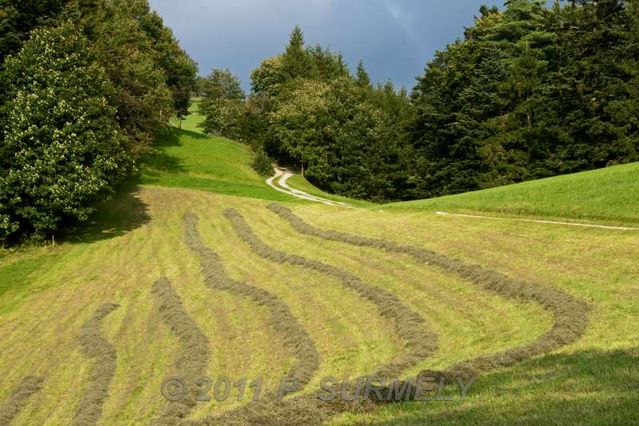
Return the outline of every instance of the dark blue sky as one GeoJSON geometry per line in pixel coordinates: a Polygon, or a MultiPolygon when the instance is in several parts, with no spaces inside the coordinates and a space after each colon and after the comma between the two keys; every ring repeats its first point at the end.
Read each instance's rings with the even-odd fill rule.
{"type": "Polygon", "coordinates": [[[389,80],[412,89],[416,77],[422,73],[427,61],[431,60],[435,51],[443,48],[449,43],[462,36],[464,26],[470,25],[482,4],[502,6],[504,0],[179,0],[150,0],[152,7],[160,13],[167,25],[172,28],[185,49],[199,64],[201,74],[208,74],[212,68],[228,68],[241,78],[244,87],[248,88],[250,72],[264,59],[282,52],[293,27],[298,24],[302,27],[307,43],[321,45],[343,53],[351,68],[355,67],[359,59],[363,59],[374,82],[389,80]]]}

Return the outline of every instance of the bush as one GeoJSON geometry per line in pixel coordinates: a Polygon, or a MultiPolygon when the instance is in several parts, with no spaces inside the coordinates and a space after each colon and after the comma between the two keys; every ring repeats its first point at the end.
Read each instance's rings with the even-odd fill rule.
{"type": "Polygon", "coordinates": [[[94,205],[109,196],[114,185],[131,170],[132,161],[126,152],[126,141],[117,123],[115,110],[109,105],[108,99],[113,90],[102,68],[96,65],[90,53],[88,42],[76,32],[71,24],[64,24],[57,28],[34,30],[31,38],[17,55],[6,60],[4,74],[11,100],[7,106],[7,122],[0,148],[4,158],[0,175],[0,241],[9,241],[25,235],[43,237],[58,229],[62,223],[86,219],[94,210],[94,205]]]}
{"type": "Polygon", "coordinates": [[[257,152],[252,164],[253,169],[260,175],[263,176],[268,177],[273,175],[273,162],[271,158],[269,158],[267,154],[260,150],[257,152]]]}

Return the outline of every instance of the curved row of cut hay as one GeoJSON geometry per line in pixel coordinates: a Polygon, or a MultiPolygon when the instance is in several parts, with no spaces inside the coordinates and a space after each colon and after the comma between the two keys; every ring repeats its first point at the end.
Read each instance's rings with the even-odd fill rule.
{"type": "Polygon", "coordinates": [[[23,378],[21,382],[13,389],[7,399],[0,406],[0,425],[9,425],[19,414],[27,403],[31,396],[40,391],[45,378],[34,376],[28,376],[23,378]]]}
{"type": "MultiPolygon", "coordinates": [[[[473,377],[483,372],[514,365],[531,357],[549,352],[574,342],[583,335],[587,327],[590,308],[588,304],[558,289],[513,279],[498,272],[486,269],[476,265],[471,265],[422,248],[399,244],[381,239],[369,238],[331,230],[324,230],[307,224],[286,207],[273,203],[267,207],[285,220],[298,232],[326,240],[341,242],[362,247],[371,247],[393,253],[410,255],[419,263],[434,265],[448,272],[456,274],[466,280],[503,297],[530,302],[536,302],[554,315],[554,323],[552,328],[533,342],[520,347],[458,363],[441,373],[449,377],[473,377]]],[[[434,372],[426,371],[421,374],[430,376],[434,372]]]]}
{"type": "Polygon", "coordinates": [[[212,289],[225,291],[231,294],[248,299],[257,304],[266,307],[270,312],[269,322],[272,328],[284,337],[285,347],[294,354],[296,361],[289,374],[290,378],[297,381],[301,385],[308,384],[320,365],[320,356],[313,341],[285,303],[275,295],[263,289],[230,279],[225,272],[216,253],[204,244],[198,230],[199,217],[194,214],[188,213],[183,216],[184,232],[184,239],[188,247],[200,257],[201,267],[205,285],[212,289]]]}
{"type": "Polygon", "coordinates": [[[100,307],[91,318],[86,321],[81,328],[80,339],[83,352],[86,356],[96,360],[86,380],[87,384],[83,391],[82,397],[72,424],[78,426],[95,425],[101,417],[103,405],[108,396],[108,391],[116,369],[117,356],[115,348],[102,334],[102,320],[120,306],[116,304],[108,303],[100,307]]]}
{"type": "MultiPolygon", "coordinates": [[[[315,261],[273,250],[258,238],[237,211],[230,209],[223,214],[231,221],[237,234],[250,245],[252,250],[260,256],[278,263],[290,263],[311,269],[338,279],[344,287],[355,291],[364,298],[370,300],[377,305],[383,316],[392,320],[398,333],[404,339],[411,352],[407,355],[383,367],[377,376],[391,376],[397,372],[414,365],[436,350],[436,336],[421,329],[425,321],[391,294],[382,289],[367,285],[351,274],[338,268],[315,261]]],[[[309,425],[318,424],[341,412],[350,411],[368,411],[375,405],[371,401],[360,399],[353,401],[338,399],[331,401],[322,401],[314,392],[284,400],[271,398],[257,402],[253,402],[217,417],[211,417],[193,422],[194,424],[257,425],[309,425]]],[[[196,251],[215,259],[215,269],[220,267],[215,255],[202,244],[198,235],[188,235],[194,233],[197,217],[188,214],[185,218],[188,239],[195,243],[196,251]]],[[[219,279],[219,271],[211,273],[219,279]]]]}
{"type": "Polygon", "coordinates": [[[197,390],[197,382],[206,377],[209,358],[209,341],[195,322],[185,311],[181,300],[166,277],[162,277],[155,282],[152,288],[152,292],[156,297],[159,311],[162,319],[179,341],[181,345],[181,349],[175,361],[176,371],[175,376],[184,382],[188,388],[181,400],[169,402],[162,414],[156,419],[156,423],[163,425],[178,424],[186,417],[196,404],[195,397],[197,390]]]}
{"type": "Polygon", "coordinates": [[[314,394],[307,394],[284,400],[272,400],[261,402],[257,404],[251,403],[244,407],[226,414],[220,417],[208,418],[190,423],[194,425],[219,426],[298,426],[302,425],[307,426],[319,425],[324,423],[334,416],[346,412],[359,413],[370,412],[376,405],[370,401],[364,400],[349,402],[338,400],[327,402],[322,401],[314,394]]]}
{"type": "MultiPolygon", "coordinates": [[[[185,232],[184,237],[186,244],[200,257],[202,272],[205,284],[212,289],[227,291],[232,294],[246,298],[269,309],[271,313],[270,325],[284,337],[286,347],[295,355],[296,361],[288,377],[297,379],[300,387],[308,383],[320,366],[320,356],[311,338],[291,312],[289,307],[280,299],[268,291],[228,278],[216,253],[204,244],[198,230],[199,217],[188,212],[183,219],[185,232]]],[[[258,401],[251,401],[243,406],[220,415],[206,418],[191,422],[191,424],[232,425],[267,425],[310,424],[315,423],[310,419],[328,418],[328,415],[321,415],[322,407],[315,404],[315,400],[307,397],[279,402],[273,392],[269,392],[258,401]]]]}
{"type": "Polygon", "coordinates": [[[434,353],[437,348],[437,336],[433,333],[426,330],[424,319],[407,305],[393,294],[384,289],[364,283],[356,276],[347,271],[322,262],[275,250],[263,242],[252,230],[241,215],[235,209],[226,209],[223,215],[231,221],[237,234],[251,247],[252,251],[261,257],[277,263],[286,263],[303,267],[337,279],[344,288],[355,291],[359,296],[373,303],[378,309],[381,315],[391,321],[397,334],[405,344],[408,349],[407,353],[401,355],[397,359],[381,368],[377,375],[385,377],[396,377],[404,370],[414,366],[434,353]]]}
{"type": "MultiPolygon", "coordinates": [[[[390,377],[413,365],[434,353],[437,347],[437,336],[424,330],[424,320],[394,296],[385,290],[365,284],[355,276],[338,268],[316,261],[274,250],[259,239],[237,211],[230,209],[225,211],[225,216],[230,220],[239,236],[250,245],[253,251],[262,257],[278,263],[287,263],[305,267],[338,279],[344,287],[353,290],[362,297],[373,302],[384,317],[392,320],[398,333],[409,349],[409,353],[382,368],[376,375],[390,377]]],[[[347,401],[338,398],[332,401],[324,401],[314,392],[283,400],[272,400],[246,406],[220,417],[203,419],[197,424],[262,425],[313,425],[322,423],[337,414],[348,411],[355,412],[371,410],[375,405],[372,401],[360,398],[355,401],[347,401]]]]}

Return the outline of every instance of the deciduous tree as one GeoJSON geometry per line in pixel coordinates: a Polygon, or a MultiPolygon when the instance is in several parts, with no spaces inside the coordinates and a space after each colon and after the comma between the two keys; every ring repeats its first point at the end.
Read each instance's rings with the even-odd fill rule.
{"type": "Polygon", "coordinates": [[[3,169],[0,175],[0,240],[7,241],[24,234],[33,234],[41,238],[55,231],[65,222],[85,219],[94,209],[95,204],[109,195],[115,183],[129,172],[133,163],[125,148],[125,140],[116,120],[116,113],[107,100],[113,95],[113,89],[104,70],[96,64],[86,39],[77,33],[73,25],[67,23],[57,28],[35,30],[20,52],[5,62],[6,74],[11,83],[12,98],[8,106],[8,124],[4,130],[3,155],[10,159],[7,169],[3,169]]]}

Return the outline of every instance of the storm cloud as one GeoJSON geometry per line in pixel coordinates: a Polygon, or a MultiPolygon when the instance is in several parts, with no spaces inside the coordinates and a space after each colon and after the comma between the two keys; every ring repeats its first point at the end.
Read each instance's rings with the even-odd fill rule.
{"type": "Polygon", "coordinates": [[[150,0],[152,7],[159,12],[189,53],[199,63],[201,75],[208,74],[212,68],[228,68],[242,79],[244,87],[248,87],[250,73],[264,59],[282,52],[293,26],[300,24],[308,44],[318,44],[342,52],[352,69],[362,58],[374,81],[392,81],[399,86],[413,87],[417,76],[421,75],[427,62],[431,60],[435,52],[463,35],[464,27],[470,25],[482,4],[501,5],[502,0],[224,0],[150,0]]]}

